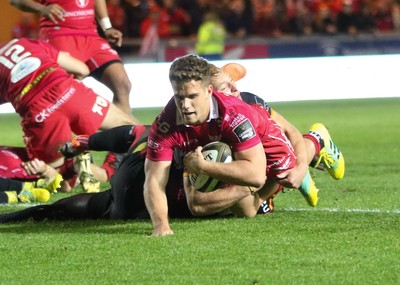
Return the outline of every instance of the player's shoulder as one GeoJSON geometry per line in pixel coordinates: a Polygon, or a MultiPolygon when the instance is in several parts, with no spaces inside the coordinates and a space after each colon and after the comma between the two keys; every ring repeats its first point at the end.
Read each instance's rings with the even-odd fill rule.
{"type": "Polygon", "coordinates": [[[268,111],[269,114],[271,114],[271,108],[267,102],[265,100],[258,96],[252,93],[248,92],[241,92],[240,95],[243,101],[251,105],[257,105],[268,111]]]}

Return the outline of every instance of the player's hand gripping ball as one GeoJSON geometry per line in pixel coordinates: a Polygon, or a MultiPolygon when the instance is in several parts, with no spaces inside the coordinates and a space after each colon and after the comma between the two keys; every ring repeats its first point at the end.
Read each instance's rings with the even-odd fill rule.
{"type": "MultiPolygon", "coordinates": [[[[232,161],[232,152],[229,146],[223,142],[215,141],[217,142],[212,142],[204,146],[202,152],[205,160],[213,162],[222,162],[227,163],[232,161]]],[[[191,183],[198,191],[205,192],[210,192],[214,190],[218,184],[219,180],[203,174],[189,173],[189,179],[191,183]]]]}

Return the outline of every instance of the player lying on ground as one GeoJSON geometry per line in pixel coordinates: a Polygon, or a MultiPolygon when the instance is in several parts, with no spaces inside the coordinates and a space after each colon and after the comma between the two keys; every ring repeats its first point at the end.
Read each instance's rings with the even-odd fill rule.
{"type": "Polygon", "coordinates": [[[25,148],[7,147],[0,147],[0,203],[7,203],[11,204],[19,202],[47,202],[50,196],[50,194],[59,191],[65,191],[61,187],[61,183],[63,179],[61,175],[54,169],[38,159],[34,159],[30,161],[22,162],[20,156],[27,156],[25,152],[25,148]]]}

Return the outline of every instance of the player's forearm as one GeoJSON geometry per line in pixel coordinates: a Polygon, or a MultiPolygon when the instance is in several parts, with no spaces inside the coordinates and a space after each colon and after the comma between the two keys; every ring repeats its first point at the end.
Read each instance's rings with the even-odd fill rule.
{"type": "Polygon", "coordinates": [[[307,149],[302,134],[294,126],[290,125],[290,127],[285,132],[295,151],[295,152],[297,159],[296,165],[302,167],[307,168],[308,164],[307,149]]]}
{"type": "Polygon", "coordinates": [[[245,186],[250,186],[258,188],[264,184],[266,178],[265,173],[266,166],[265,166],[245,160],[236,160],[229,163],[218,163],[205,161],[202,169],[201,173],[208,175],[226,183],[245,186]]]}
{"type": "Polygon", "coordinates": [[[193,191],[185,191],[187,198],[188,205],[191,212],[194,216],[202,216],[215,214],[225,210],[236,204],[238,201],[251,194],[249,187],[243,186],[234,186],[218,189],[212,192],[204,193],[193,189],[193,191]]]}
{"type": "Polygon", "coordinates": [[[105,0],[95,0],[95,14],[97,19],[100,20],[104,18],[108,18],[109,17],[108,14],[106,2],[105,0]]]}
{"type": "Polygon", "coordinates": [[[168,218],[168,209],[166,196],[164,192],[156,188],[150,184],[145,183],[144,192],[144,198],[147,210],[150,216],[153,226],[153,230],[154,228],[153,234],[157,235],[161,235],[170,228],[168,218]]]}
{"type": "Polygon", "coordinates": [[[43,8],[46,5],[43,5],[35,1],[31,0],[10,0],[10,4],[16,7],[20,10],[26,12],[40,13],[43,8]]]}

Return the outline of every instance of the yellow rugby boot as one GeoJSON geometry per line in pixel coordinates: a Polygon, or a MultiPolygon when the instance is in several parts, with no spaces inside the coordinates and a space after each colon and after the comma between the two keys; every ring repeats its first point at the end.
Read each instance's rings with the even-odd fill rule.
{"type": "Polygon", "coordinates": [[[314,207],[317,205],[318,201],[318,195],[319,189],[316,188],[315,183],[311,177],[310,174],[309,170],[307,170],[306,174],[299,189],[299,190],[307,202],[310,206],[314,207]]]}
{"type": "Polygon", "coordinates": [[[42,178],[37,180],[35,184],[35,188],[42,188],[46,189],[51,193],[57,193],[57,188],[58,190],[61,186],[61,182],[63,181],[63,178],[61,174],[57,173],[56,176],[55,176],[51,178],[42,178]]]}
{"type": "Polygon", "coordinates": [[[46,189],[37,188],[33,188],[29,190],[22,190],[18,195],[18,199],[23,203],[32,203],[36,202],[41,203],[47,203],[50,198],[50,192],[46,189]]]}
{"type": "Polygon", "coordinates": [[[328,131],[324,125],[320,123],[316,123],[311,126],[310,130],[310,134],[320,138],[321,145],[321,149],[317,156],[318,158],[315,167],[318,167],[319,164],[322,163],[328,172],[334,179],[339,180],[343,178],[345,173],[345,163],[344,156],[333,142],[331,137],[328,131]]]}

